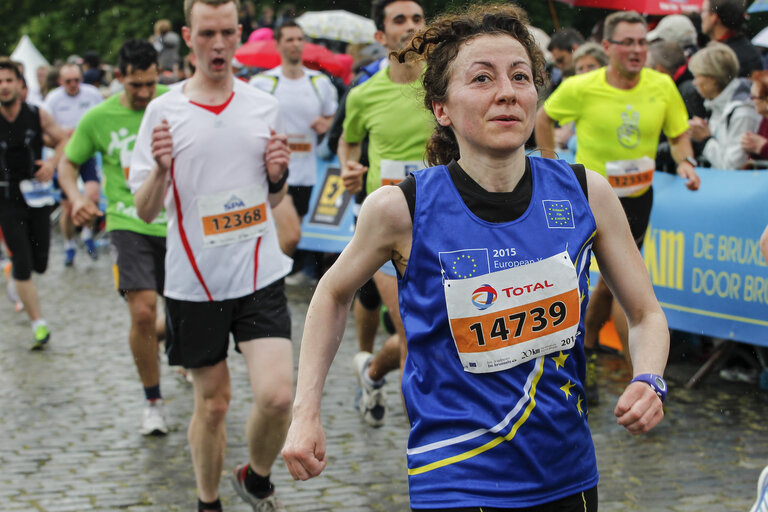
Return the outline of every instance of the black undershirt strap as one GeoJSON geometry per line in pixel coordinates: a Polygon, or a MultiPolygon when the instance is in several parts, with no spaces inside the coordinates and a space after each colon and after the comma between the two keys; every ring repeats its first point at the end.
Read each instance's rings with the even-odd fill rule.
{"type": "MultiPolygon", "coordinates": [[[[529,158],[526,158],[526,164],[524,174],[512,192],[503,192],[495,193],[486,191],[469,176],[456,161],[450,162],[447,166],[453,183],[467,207],[479,218],[492,223],[501,223],[513,221],[523,215],[528,207],[532,196],[532,175],[529,158]]],[[[416,193],[416,181],[413,176],[409,176],[398,185],[404,193],[413,220],[415,211],[416,193]]],[[[582,164],[570,165],[588,199],[586,172],[582,164]]]]}

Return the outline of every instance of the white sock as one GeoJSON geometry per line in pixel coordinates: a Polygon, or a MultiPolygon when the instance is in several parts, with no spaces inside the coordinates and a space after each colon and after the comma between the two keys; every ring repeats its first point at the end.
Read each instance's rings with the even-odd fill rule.
{"type": "Polygon", "coordinates": [[[47,324],[44,318],[39,318],[31,322],[31,327],[32,325],[33,330],[35,330],[40,326],[47,326],[47,324]]]}
{"type": "Polygon", "coordinates": [[[83,227],[81,231],[81,239],[83,240],[87,240],[92,238],[93,236],[93,232],[92,228],[88,227],[83,227]]]}
{"type": "Polygon", "coordinates": [[[65,243],[65,248],[68,249],[76,249],[76,244],[74,240],[75,239],[67,239],[65,243]]]}

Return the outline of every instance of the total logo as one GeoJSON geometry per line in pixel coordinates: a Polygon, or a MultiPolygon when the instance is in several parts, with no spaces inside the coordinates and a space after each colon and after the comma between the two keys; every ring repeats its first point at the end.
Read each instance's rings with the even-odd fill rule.
{"type": "Polygon", "coordinates": [[[494,304],[498,296],[497,292],[490,284],[484,284],[472,293],[472,304],[481,311],[488,309],[494,304]]]}

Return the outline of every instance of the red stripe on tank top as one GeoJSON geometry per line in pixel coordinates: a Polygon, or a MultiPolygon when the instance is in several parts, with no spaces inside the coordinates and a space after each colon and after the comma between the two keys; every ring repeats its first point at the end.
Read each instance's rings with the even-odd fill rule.
{"type": "Polygon", "coordinates": [[[171,166],[171,180],[173,191],[174,199],[176,207],[178,220],[179,230],[181,241],[194,272],[202,286],[207,296],[209,301],[213,301],[213,297],[210,293],[201,273],[196,263],[193,252],[189,244],[187,236],[184,227],[183,220],[183,216],[180,199],[175,180],[175,159],[172,159],[171,166]]]}
{"type": "Polygon", "coordinates": [[[219,105],[207,105],[199,103],[189,100],[193,105],[200,107],[211,112],[216,115],[217,115],[224,111],[229,104],[232,100],[234,96],[234,90],[227,100],[223,103],[219,105]]]}
{"type": "Polygon", "coordinates": [[[253,286],[253,290],[257,292],[257,279],[259,259],[259,250],[262,237],[259,237],[256,243],[254,255],[254,269],[253,286]]]}

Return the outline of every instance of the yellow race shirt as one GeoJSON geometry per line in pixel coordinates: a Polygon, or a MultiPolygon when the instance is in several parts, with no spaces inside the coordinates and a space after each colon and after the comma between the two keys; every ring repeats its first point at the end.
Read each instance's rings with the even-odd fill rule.
{"type": "Polygon", "coordinates": [[[605,176],[607,162],[633,160],[648,157],[655,160],[660,134],[662,130],[668,138],[678,137],[688,129],[688,114],[682,98],[672,80],[669,76],[647,68],[642,69],[638,84],[630,90],[617,89],[606,82],[606,67],[583,74],[571,77],[564,81],[544,103],[544,108],[549,117],[561,123],[575,121],[577,140],[576,161],[605,176]]]}

